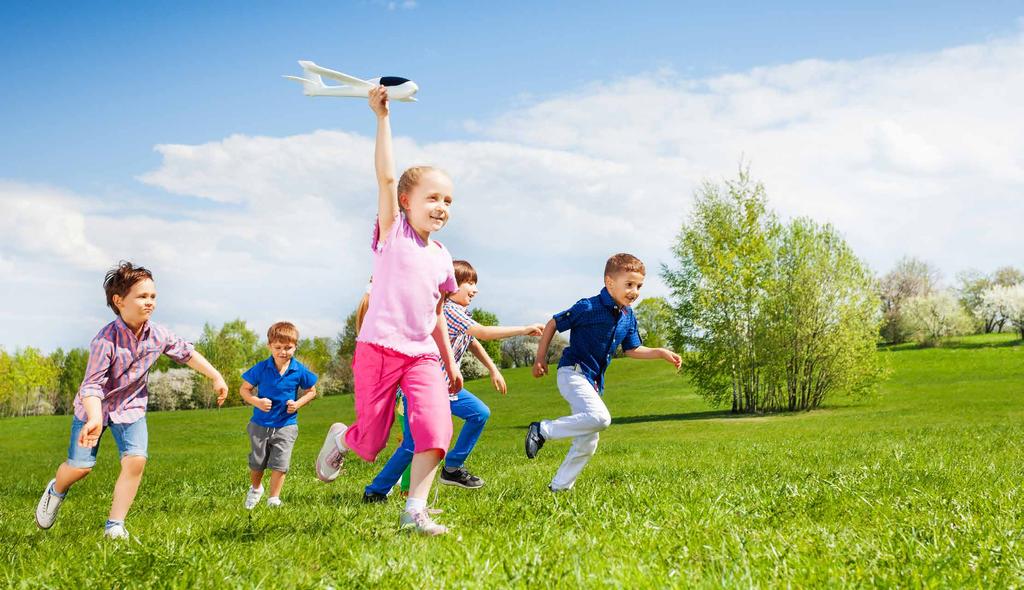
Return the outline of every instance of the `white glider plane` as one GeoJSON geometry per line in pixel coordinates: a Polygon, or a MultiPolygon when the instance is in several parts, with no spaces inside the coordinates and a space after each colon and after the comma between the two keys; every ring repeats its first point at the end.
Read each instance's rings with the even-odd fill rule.
{"type": "Polygon", "coordinates": [[[310,61],[302,60],[298,61],[304,72],[303,77],[293,76],[282,76],[288,79],[303,83],[303,93],[307,96],[352,97],[368,97],[370,90],[380,85],[387,87],[389,99],[405,102],[417,102],[415,95],[419,89],[416,83],[405,78],[392,76],[386,76],[367,80],[363,80],[343,73],[320,66],[310,61]],[[321,76],[342,82],[341,85],[325,85],[321,76]]]}

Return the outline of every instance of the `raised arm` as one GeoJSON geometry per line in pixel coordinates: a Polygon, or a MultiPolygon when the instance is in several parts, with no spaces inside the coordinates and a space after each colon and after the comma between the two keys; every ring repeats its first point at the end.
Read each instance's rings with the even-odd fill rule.
{"type": "Polygon", "coordinates": [[[468,333],[476,339],[485,340],[497,340],[519,335],[538,336],[542,334],[543,326],[540,324],[535,324],[524,326],[487,326],[479,324],[475,324],[469,328],[468,333]]]}
{"type": "Polygon", "coordinates": [[[399,211],[397,188],[397,182],[394,163],[389,113],[389,107],[386,87],[380,85],[369,92],[369,103],[377,118],[377,127],[375,147],[375,170],[379,189],[378,200],[378,216],[377,220],[380,240],[383,240],[390,230],[395,217],[399,211]]]}
{"type": "Polygon", "coordinates": [[[544,327],[539,343],[532,372],[534,377],[539,378],[548,373],[547,365],[545,361],[549,345],[556,331],[556,321],[552,318],[544,327]]]}

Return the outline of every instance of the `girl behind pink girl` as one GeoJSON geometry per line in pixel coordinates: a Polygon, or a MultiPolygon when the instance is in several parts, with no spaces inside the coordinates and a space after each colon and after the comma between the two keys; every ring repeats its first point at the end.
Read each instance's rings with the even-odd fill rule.
{"type": "Polygon", "coordinates": [[[447,528],[433,521],[425,506],[438,464],[448,448],[453,431],[448,392],[461,390],[463,379],[453,355],[442,310],[445,295],[458,290],[451,256],[445,247],[429,237],[448,222],[453,184],[446,174],[431,167],[414,167],[406,171],[396,185],[395,179],[387,91],[383,85],[370,92],[369,103],[377,118],[375,165],[379,188],[377,221],[371,245],[373,250],[373,294],[358,336],[353,366],[355,386],[355,421],[350,427],[338,422],[331,426],[316,462],[317,476],[326,483],[336,479],[348,450],[372,463],[387,442],[394,417],[396,388],[400,386],[408,400],[408,417],[415,444],[408,501],[400,519],[400,527],[429,535],[445,534],[447,528]],[[444,361],[451,385],[446,383],[438,361],[444,361]]]}

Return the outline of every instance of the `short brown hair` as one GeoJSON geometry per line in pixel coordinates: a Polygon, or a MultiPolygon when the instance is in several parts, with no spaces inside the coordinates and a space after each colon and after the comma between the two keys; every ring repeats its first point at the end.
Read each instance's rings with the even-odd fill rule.
{"type": "Polygon", "coordinates": [[[453,263],[456,281],[458,285],[468,282],[476,283],[478,281],[478,277],[477,273],[473,267],[468,261],[462,260],[454,260],[453,263]]]}
{"type": "Polygon", "coordinates": [[[612,256],[607,260],[604,273],[605,276],[614,276],[622,272],[636,272],[646,276],[645,266],[642,261],[630,254],[626,253],[619,253],[612,256]]]}
{"type": "Polygon", "coordinates": [[[267,333],[268,345],[277,342],[282,342],[288,344],[298,344],[299,333],[295,325],[289,322],[277,322],[270,326],[267,333]]]}
{"type": "Polygon", "coordinates": [[[107,304],[117,316],[121,315],[113,300],[114,295],[125,298],[135,284],[146,279],[153,279],[152,273],[148,269],[134,265],[127,261],[120,261],[118,265],[107,272],[103,283],[107,304]]]}

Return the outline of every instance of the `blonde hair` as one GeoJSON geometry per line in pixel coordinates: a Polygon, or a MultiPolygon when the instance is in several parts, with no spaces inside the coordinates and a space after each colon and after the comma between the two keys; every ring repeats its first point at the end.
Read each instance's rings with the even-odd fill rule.
{"type": "Polygon", "coordinates": [[[398,195],[406,194],[411,191],[414,187],[418,185],[424,174],[435,171],[442,172],[437,167],[426,165],[411,167],[404,171],[399,180],[397,191],[398,195]]]}

